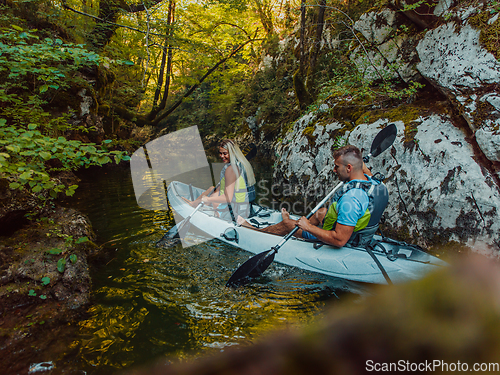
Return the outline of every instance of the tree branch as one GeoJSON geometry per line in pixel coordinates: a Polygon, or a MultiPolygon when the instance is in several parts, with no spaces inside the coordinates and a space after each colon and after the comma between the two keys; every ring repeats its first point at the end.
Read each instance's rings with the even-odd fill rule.
{"type": "Polygon", "coordinates": [[[167,110],[159,113],[155,119],[150,123],[154,126],[158,126],[159,122],[168,116],[177,108],[181,105],[183,101],[193,93],[210,74],[214,72],[217,68],[235,55],[246,45],[251,42],[258,40],[259,39],[250,39],[245,42],[241,44],[235,49],[227,56],[220,60],[201,77],[196,84],[195,84],[175,103],[167,110]]]}
{"type": "MultiPolygon", "coordinates": [[[[119,27],[130,29],[130,30],[145,34],[148,34],[148,31],[145,31],[138,29],[125,25],[118,24],[110,21],[105,20],[90,14],[76,10],[76,9],[72,8],[68,5],[67,4],[66,0],[62,0],[63,8],[64,8],[78,14],[86,16],[94,19],[99,22],[106,23],[119,27]]],[[[161,37],[166,37],[164,36],[166,35],[149,32],[149,35],[153,35],[161,37]]]]}

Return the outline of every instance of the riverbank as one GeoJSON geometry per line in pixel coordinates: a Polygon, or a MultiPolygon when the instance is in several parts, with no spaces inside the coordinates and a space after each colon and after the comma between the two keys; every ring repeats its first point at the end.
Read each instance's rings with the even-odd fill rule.
{"type": "Polygon", "coordinates": [[[29,207],[28,198],[17,200],[7,197],[2,203],[2,217],[12,217],[10,229],[0,239],[0,368],[4,369],[4,374],[26,374],[33,363],[44,362],[44,349],[51,345],[51,351],[67,355],[72,322],[82,319],[90,300],[91,282],[87,257],[98,252],[99,248],[92,242],[95,238],[89,219],[76,210],[49,204],[28,219],[18,213],[29,207]]]}

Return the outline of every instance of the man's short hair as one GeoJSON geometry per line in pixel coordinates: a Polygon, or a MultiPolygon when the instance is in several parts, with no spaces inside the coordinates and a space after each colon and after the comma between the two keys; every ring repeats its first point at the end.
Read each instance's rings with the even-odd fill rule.
{"type": "Polygon", "coordinates": [[[343,157],[344,162],[351,164],[355,169],[362,169],[363,165],[363,160],[361,152],[358,148],[352,145],[346,145],[334,151],[333,155],[334,159],[339,159],[337,158],[343,157]]]}

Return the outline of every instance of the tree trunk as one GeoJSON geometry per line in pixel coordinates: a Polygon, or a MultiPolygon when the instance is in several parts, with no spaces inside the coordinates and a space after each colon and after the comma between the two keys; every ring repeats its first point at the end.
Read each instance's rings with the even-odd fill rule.
{"type": "Polygon", "coordinates": [[[254,0],[257,10],[258,15],[259,13],[259,17],[266,33],[267,34],[272,34],[274,33],[274,29],[272,17],[272,13],[269,8],[270,7],[265,4],[265,0],[263,4],[262,0],[254,0]]]}
{"type": "MultiPolygon", "coordinates": [[[[116,22],[118,19],[120,10],[121,11],[132,13],[140,12],[145,10],[149,7],[153,6],[161,2],[163,0],[152,0],[146,1],[136,4],[128,4],[123,0],[101,0],[99,3],[99,16],[93,31],[91,32],[90,41],[94,48],[100,50],[107,45],[113,36],[118,26],[116,22]]],[[[63,0],[63,6],[67,2],[63,0]]]]}
{"type": "Polygon", "coordinates": [[[300,26],[299,49],[299,73],[303,76],[305,72],[305,34],[306,26],[305,28],[306,18],[306,6],[305,0],[301,0],[301,13],[300,26]]]}
{"type": "Polygon", "coordinates": [[[324,29],[324,21],[326,6],[326,0],[320,0],[320,5],[317,16],[316,21],[316,32],[314,37],[312,50],[310,54],[309,60],[309,64],[307,72],[306,81],[306,86],[310,94],[315,91],[316,91],[314,86],[315,82],[315,77],[317,61],[318,56],[320,51],[321,45],[322,34],[324,29]]]}
{"type": "MultiPolygon", "coordinates": [[[[168,48],[166,73],[165,86],[162,100],[159,106],[161,110],[165,108],[168,99],[169,93],[169,89],[171,78],[172,69],[173,61],[173,52],[172,45],[169,43],[168,48]]],[[[168,24],[170,28],[168,35],[173,36],[173,31],[171,25],[173,25],[175,21],[175,2],[172,0],[170,0],[169,7],[169,11],[168,18],[169,16],[168,24]]]]}
{"type": "Polygon", "coordinates": [[[305,74],[307,70],[306,63],[307,60],[306,55],[305,39],[306,27],[306,4],[305,0],[301,0],[301,5],[300,32],[299,41],[299,67],[293,76],[293,82],[295,94],[296,99],[301,109],[305,109],[311,102],[311,98],[309,93],[304,82],[305,74]]]}
{"type": "Polygon", "coordinates": [[[162,53],[162,58],[155,94],[151,111],[147,117],[150,121],[154,119],[160,111],[164,110],[165,108],[169,93],[170,79],[172,67],[173,54],[172,51],[171,41],[173,34],[172,28],[175,18],[175,0],[169,0],[169,6],[167,18],[167,30],[162,53]],[[159,105],[158,106],[158,101],[160,98],[164,77],[166,75],[163,96],[159,105]],[[166,67],[166,74],[165,73],[165,65],[166,67]]]}
{"type": "Polygon", "coordinates": [[[168,40],[166,39],[164,45],[162,49],[162,57],[160,66],[159,71],[153,102],[152,113],[157,108],[157,104],[160,97],[161,91],[163,85],[164,71],[166,63],[167,57],[168,51],[167,53],[168,47],[168,40]]]}
{"type": "Polygon", "coordinates": [[[109,41],[114,34],[117,28],[115,24],[118,18],[118,14],[120,10],[119,6],[117,6],[118,1],[114,0],[109,0],[107,1],[101,1],[99,5],[99,9],[98,18],[103,21],[97,21],[95,27],[91,33],[90,40],[91,43],[95,49],[100,50],[106,46],[109,41]]]}
{"type": "Polygon", "coordinates": [[[183,103],[183,101],[193,93],[211,73],[212,73],[221,65],[229,59],[236,55],[245,45],[253,41],[254,40],[250,39],[243,43],[233,50],[230,54],[219,61],[202,76],[195,85],[194,85],[175,103],[167,110],[159,113],[156,117],[151,123],[151,125],[156,126],[164,119],[183,103]]]}

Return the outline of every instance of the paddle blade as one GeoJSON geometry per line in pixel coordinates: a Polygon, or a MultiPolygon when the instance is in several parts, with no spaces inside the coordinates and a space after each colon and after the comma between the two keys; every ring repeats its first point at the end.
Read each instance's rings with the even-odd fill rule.
{"type": "Polygon", "coordinates": [[[269,250],[256,255],[248,260],[235,271],[230,278],[226,284],[227,288],[228,287],[236,288],[247,284],[259,276],[267,269],[274,259],[276,251],[272,250],[269,250]]]}
{"type": "Polygon", "coordinates": [[[242,151],[246,158],[249,160],[253,159],[257,153],[257,147],[254,143],[250,143],[250,144],[245,147],[244,147],[242,151]]]}
{"type": "Polygon", "coordinates": [[[389,125],[379,132],[375,138],[372,143],[370,154],[374,157],[378,156],[378,155],[384,151],[393,144],[397,134],[397,128],[394,123],[389,125]]]}
{"type": "Polygon", "coordinates": [[[177,243],[180,238],[183,238],[188,231],[190,227],[190,221],[186,218],[178,224],[174,226],[156,243],[156,247],[162,246],[166,246],[168,247],[172,245],[177,243]]]}

